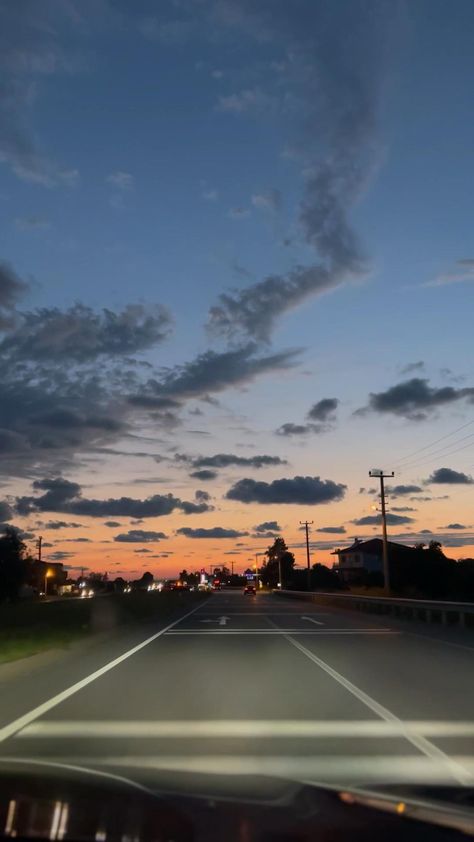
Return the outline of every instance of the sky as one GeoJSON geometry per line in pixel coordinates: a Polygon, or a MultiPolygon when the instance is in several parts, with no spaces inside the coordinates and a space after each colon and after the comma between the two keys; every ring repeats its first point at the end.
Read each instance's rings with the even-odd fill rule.
{"type": "Polygon", "coordinates": [[[44,559],[63,561],[73,576],[83,568],[133,579],[148,569],[158,577],[226,562],[241,572],[280,534],[305,565],[303,521],[310,520],[312,561],[332,565],[334,548],[380,533],[378,487],[368,472],[376,467],[396,475],[387,481],[390,538],[407,543],[439,539],[453,559],[474,555],[474,374],[471,355],[474,258],[472,229],[474,120],[472,106],[474,6],[470,0],[339,0],[155,0],[0,0],[0,521],[18,526],[31,552],[41,534],[44,559]]]}

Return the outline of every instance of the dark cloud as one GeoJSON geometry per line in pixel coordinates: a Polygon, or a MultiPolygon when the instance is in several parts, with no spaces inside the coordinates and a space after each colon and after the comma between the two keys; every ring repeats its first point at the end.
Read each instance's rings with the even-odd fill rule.
{"type": "Polygon", "coordinates": [[[199,355],[192,361],[163,372],[160,378],[149,380],[142,390],[142,394],[153,396],[170,397],[180,400],[187,398],[204,397],[208,394],[222,391],[232,386],[242,385],[252,381],[261,374],[290,369],[295,365],[299,351],[293,350],[278,352],[261,356],[257,354],[257,344],[250,342],[243,346],[222,352],[208,351],[199,355]]]}
{"type": "Polygon", "coordinates": [[[448,525],[439,527],[441,529],[463,530],[464,530],[468,528],[468,527],[459,523],[453,522],[455,523],[446,524],[448,525]]]}
{"type": "Polygon", "coordinates": [[[190,473],[190,477],[203,481],[209,481],[217,478],[218,474],[216,471],[208,470],[197,470],[190,473]]]}
{"type": "Polygon", "coordinates": [[[425,366],[424,362],[420,360],[420,361],[409,363],[403,367],[400,371],[401,374],[409,374],[413,372],[424,370],[425,366]]]}
{"type": "Polygon", "coordinates": [[[344,526],[329,526],[327,527],[321,527],[316,529],[316,532],[323,533],[330,533],[328,534],[335,533],[333,534],[340,533],[346,533],[346,530],[344,526]]]}
{"type": "Polygon", "coordinates": [[[4,522],[9,520],[13,516],[13,511],[10,505],[5,501],[0,501],[0,522],[4,522]]]}
{"type": "Polygon", "coordinates": [[[137,530],[131,530],[126,533],[122,533],[114,536],[114,542],[127,543],[138,543],[157,542],[167,538],[166,534],[162,532],[149,531],[136,529],[137,530]]]}
{"type": "Polygon", "coordinates": [[[382,392],[370,394],[368,405],[354,413],[361,415],[369,411],[381,413],[389,413],[404,417],[411,420],[424,420],[437,408],[466,398],[470,403],[474,403],[474,388],[462,388],[458,389],[448,386],[437,388],[430,387],[428,379],[414,378],[402,382],[382,392]]]}
{"type": "Polygon", "coordinates": [[[74,522],[58,521],[48,521],[40,525],[45,529],[54,530],[59,530],[65,528],[87,528],[82,524],[74,522]]]}
{"type": "Polygon", "coordinates": [[[462,472],[459,472],[445,467],[435,470],[425,482],[428,484],[472,484],[474,481],[472,477],[462,472]]]}
{"type": "Polygon", "coordinates": [[[375,11],[372,4],[353,3],[344,5],[344,30],[351,35],[341,42],[341,19],[338,5],[330,3],[299,4],[297,15],[291,4],[266,1],[257,4],[242,1],[232,4],[233,14],[227,25],[239,31],[240,40],[262,38],[286,52],[291,43],[291,60],[287,62],[285,74],[278,74],[278,84],[268,92],[256,87],[226,97],[219,105],[239,116],[249,111],[264,114],[279,108],[292,130],[291,143],[306,166],[305,191],[298,211],[304,240],[318,254],[318,263],[311,266],[297,266],[285,275],[271,275],[250,287],[221,294],[209,313],[209,328],[216,333],[230,338],[242,334],[268,341],[277,318],[311,295],[321,294],[366,271],[365,255],[349,222],[348,212],[364,191],[378,157],[376,124],[380,89],[384,78],[383,57],[388,54],[387,41],[397,30],[395,7],[385,3],[375,11]]]}
{"type": "Polygon", "coordinates": [[[303,425],[301,424],[296,424],[291,422],[287,422],[282,425],[276,429],[275,433],[280,436],[288,437],[293,436],[306,435],[310,433],[317,432],[316,425],[310,424],[303,425]]]}
{"type": "Polygon", "coordinates": [[[109,521],[104,521],[103,525],[108,527],[111,528],[119,527],[121,525],[120,522],[112,520],[107,520],[109,521]]]}
{"type": "Polygon", "coordinates": [[[200,501],[204,501],[206,502],[210,500],[211,498],[210,494],[207,491],[199,489],[195,491],[195,496],[196,500],[200,501]]]}
{"type": "Polygon", "coordinates": [[[4,261],[0,261],[0,328],[5,328],[14,324],[14,309],[19,299],[26,293],[28,286],[16,273],[12,267],[4,261]]]}
{"type": "Polygon", "coordinates": [[[44,308],[23,314],[16,329],[3,339],[0,345],[0,352],[17,360],[29,360],[44,361],[60,359],[81,363],[107,356],[122,357],[148,349],[162,341],[169,335],[171,323],[170,317],[160,305],[129,304],[119,313],[107,309],[97,312],[82,304],[78,303],[64,311],[54,308],[44,308]]]}
{"type": "MultiPolygon", "coordinates": [[[[69,558],[73,557],[77,554],[73,552],[59,551],[52,552],[48,556],[48,560],[59,562],[69,558]]],[[[75,568],[67,567],[67,569],[78,569],[80,568],[75,568]]]]}
{"type": "Polygon", "coordinates": [[[308,417],[314,421],[325,422],[332,420],[339,404],[339,400],[335,398],[326,398],[319,401],[312,406],[308,413],[308,417]]]}
{"type": "MultiPolygon", "coordinates": [[[[350,521],[358,526],[373,525],[382,525],[382,520],[381,515],[369,515],[350,521]]],[[[403,516],[387,513],[386,518],[387,525],[400,525],[414,522],[414,519],[408,516],[403,516]]]]}
{"type": "Polygon", "coordinates": [[[236,538],[248,535],[248,532],[244,532],[226,528],[219,527],[205,528],[196,528],[196,529],[184,527],[177,530],[176,534],[183,535],[190,538],[195,538],[204,539],[208,538],[213,539],[236,538]]]}
{"type": "Polygon", "coordinates": [[[269,482],[257,481],[247,478],[240,480],[226,492],[226,498],[246,503],[255,502],[265,504],[278,504],[283,503],[307,505],[316,505],[340,500],[344,497],[347,486],[330,480],[322,480],[318,477],[302,476],[297,476],[291,479],[283,478],[269,482]]]}
{"type": "MultiPolygon", "coordinates": [[[[419,486],[411,484],[401,484],[399,485],[391,486],[387,486],[386,489],[387,493],[394,497],[417,493],[422,491],[423,489],[419,486]]],[[[376,489],[372,489],[370,493],[375,493],[376,489]]]]}
{"type": "Polygon", "coordinates": [[[415,508],[408,506],[398,506],[400,507],[395,506],[391,506],[391,510],[394,512],[402,513],[403,512],[415,512],[416,510],[415,508]]]}
{"type": "Polygon", "coordinates": [[[234,454],[221,453],[210,456],[193,458],[192,463],[195,468],[223,468],[231,466],[239,466],[252,467],[258,469],[271,466],[287,464],[287,461],[277,456],[263,455],[257,455],[249,457],[242,457],[234,454]]]}
{"type": "Polygon", "coordinates": [[[281,526],[275,521],[265,521],[253,527],[256,533],[275,532],[281,532],[281,526]]]}
{"type": "Polygon", "coordinates": [[[34,491],[45,491],[41,496],[24,496],[16,498],[16,509],[18,514],[25,515],[32,512],[49,511],[55,511],[69,514],[93,517],[126,517],[143,518],[165,516],[178,508],[186,514],[197,514],[213,509],[206,502],[196,503],[184,501],[170,494],[164,495],[155,495],[144,500],[126,497],[105,499],[107,500],[90,499],[82,497],[81,487],[77,484],[61,478],[33,481],[33,487],[34,491]]]}

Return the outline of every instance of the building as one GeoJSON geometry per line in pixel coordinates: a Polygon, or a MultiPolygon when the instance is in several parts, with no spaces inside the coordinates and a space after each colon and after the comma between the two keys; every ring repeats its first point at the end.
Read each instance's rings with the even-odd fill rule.
{"type": "MultiPolygon", "coordinates": [[[[383,573],[383,541],[378,537],[364,541],[357,538],[351,546],[333,551],[332,555],[337,555],[338,563],[333,565],[333,570],[338,573],[340,579],[346,583],[362,582],[368,574],[383,573]]],[[[389,563],[391,567],[399,562],[411,559],[416,551],[413,547],[389,541],[388,546],[389,563]]]]}

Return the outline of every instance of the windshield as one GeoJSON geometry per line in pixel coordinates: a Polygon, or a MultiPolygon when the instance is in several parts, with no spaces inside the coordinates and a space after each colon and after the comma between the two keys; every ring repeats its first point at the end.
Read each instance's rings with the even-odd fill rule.
{"type": "Polygon", "coordinates": [[[263,775],[345,788],[399,785],[471,787],[474,780],[474,525],[474,376],[471,355],[473,270],[473,2],[354,0],[42,0],[0,1],[0,468],[0,759],[86,768],[147,782],[176,772],[218,777],[263,775]]]}

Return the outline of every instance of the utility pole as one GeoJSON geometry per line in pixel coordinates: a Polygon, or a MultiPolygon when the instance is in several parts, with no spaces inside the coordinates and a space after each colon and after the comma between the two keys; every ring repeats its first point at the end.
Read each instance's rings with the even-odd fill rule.
{"type": "Polygon", "coordinates": [[[255,577],[256,593],[258,593],[258,555],[259,555],[256,551],[255,556],[255,577]]]}
{"type": "Polygon", "coordinates": [[[38,562],[41,563],[42,545],[42,536],[39,536],[37,543],[38,553],[38,562]]]}
{"type": "Polygon", "coordinates": [[[308,521],[304,521],[299,523],[305,527],[306,541],[307,565],[307,588],[309,592],[311,589],[311,574],[310,561],[309,538],[309,526],[313,524],[313,521],[309,522],[308,521]]]}
{"type": "Polygon", "coordinates": [[[368,472],[371,478],[379,478],[380,482],[381,513],[382,517],[383,543],[383,562],[384,584],[385,591],[389,594],[390,592],[390,576],[389,565],[388,548],[385,499],[385,493],[384,478],[394,478],[394,474],[393,470],[390,474],[384,474],[383,470],[378,469],[374,469],[368,472]]]}

